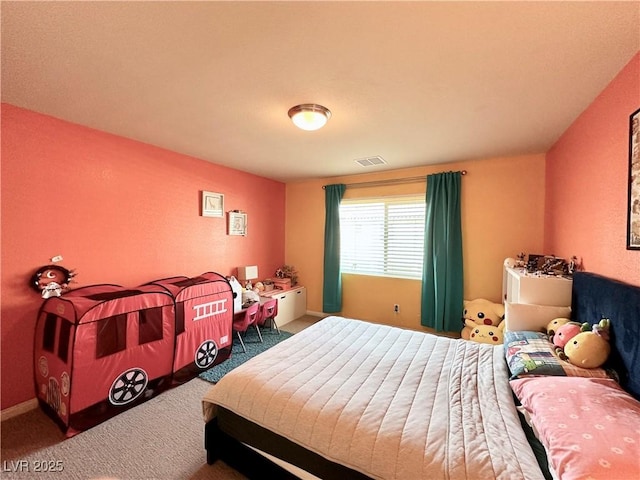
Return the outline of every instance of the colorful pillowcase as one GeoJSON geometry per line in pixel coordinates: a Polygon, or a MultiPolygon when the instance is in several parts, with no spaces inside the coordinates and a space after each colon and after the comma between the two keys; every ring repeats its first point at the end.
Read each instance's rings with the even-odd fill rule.
{"type": "Polygon", "coordinates": [[[550,462],[550,466],[556,477],[564,480],[587,479],[619,480],[640,478],[640,403],[622,389],[611,379],[568,377],[552,377],[540,378],[531,377],[510,381],[512,389],[525,409],[536,434],[546,450],[550,462]]]}
{"type": "Polygon", "coordinates": [[[603,369],[587,369],[575,366],[559,358],[555,352],[555,347],[548,337],[546,333],[530,331],[505,331],[504,342],[505,355],[512,379],[528,376],[572,376],[602,378],[608,378],[607,372],[603,369]]]}

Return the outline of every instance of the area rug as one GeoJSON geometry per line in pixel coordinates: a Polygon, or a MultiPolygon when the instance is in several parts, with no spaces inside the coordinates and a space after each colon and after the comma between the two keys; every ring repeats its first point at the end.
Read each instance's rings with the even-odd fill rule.
{"type": "Polygon", "coordinates": [[[292,336],[294,334],[280,330],[280,334],[274,331],[262,331],[263,342],[261,343],[255,330],[249,329],[243,339],[246,349],[246,353],[242,351],[242,346],[235,335],[231,357],[225,361],[200,374],[199,377],[209,382],[216,383],[227,373],[253,357],[282,341],[292,336]]]}

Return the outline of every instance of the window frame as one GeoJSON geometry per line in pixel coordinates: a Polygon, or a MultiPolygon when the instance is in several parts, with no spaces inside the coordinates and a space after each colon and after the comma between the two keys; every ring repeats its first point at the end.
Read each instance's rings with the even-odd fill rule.
{"type": "MultiPolygon", "coordinates": [[[[343,199],[340,204],[340,217],[341,243],[340,262],[341,272],[346,274],[417,280],[422,280],[424,245],[424,224],[426,216],[426,202],[423,194],[411,194],[409,195],[385,196],[378,196],[343,199]],[[367,204],[382,204],[384,209],[384,220],[378,228],[383,228],[382,238],[378,238],[378,250],[382,249],[380,261],[382,268],[376,270],[375,267],[359,269],[350,267],[345,264],[345,254],[349,255],[349,248],[345,248],[345,243],[349,234],[349,227],[345,226],[345,207],[367,204]],[[420,213],[420,222],[399,222],[391,217],[392,222],[390,224],[390,207],[407,205],[414,209],[419,206],[425,208],[420,213]],[[396,230],[408,229],[414,238],[408,245],[404,242],[393,242],[390,236],[394,231],[394,226],[396,230]],[[416,256],[415,262],[408,262],[412,266],[404,272],[398,271],[399,259],[403,261],[410,260],[410,256],[416,256]],[[412,248],[405,259],[401,253],[393,254],[393,249],[397,250],[399,246],[412,248]],[[392,268],[395,260],[396,268],[392,268]]],[[[352,238],[352,242],[362,245],[356,238],[352,238]]],[[[376,225],[371,223],[371,229],[375,229],[376,225]]],[[[357,254],[352,258],[357,259],[357,254]]]]}

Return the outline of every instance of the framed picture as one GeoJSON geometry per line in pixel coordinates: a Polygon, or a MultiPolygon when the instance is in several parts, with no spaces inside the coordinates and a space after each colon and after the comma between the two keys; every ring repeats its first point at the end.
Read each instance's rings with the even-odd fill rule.
{"type": "Polygon", "coordinates": [[[629,136],[629,171],[628,202],[627,237],[627,249],[632,250],[640,250],[640,108],[630,115],[629,136]]]}
{"type": "Polygon", "coordinates": [[[224,196],[223,194],[205,191],[202,191],[202,216],[211,217],[217,217],[224,218],[224,196]]]}
{"type": "Polygon", "coordinates": [[[228,235],[236,235],[247,236],[247,215],[248,214],[236,211],[232,211],[228,213],[228,235]]]}

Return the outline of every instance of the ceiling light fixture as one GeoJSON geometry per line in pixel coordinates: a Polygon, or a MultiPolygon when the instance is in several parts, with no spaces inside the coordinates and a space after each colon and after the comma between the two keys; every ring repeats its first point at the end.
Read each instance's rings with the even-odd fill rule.
{"type": "Polygon", "coordinates": [[[303,104],[292,107],[288,112],[288,115],[296,126],[301,129],[309,131],[317,130],[323,127],[331,116],[331,112],[324,106],[316,104],[303,104]]]}

